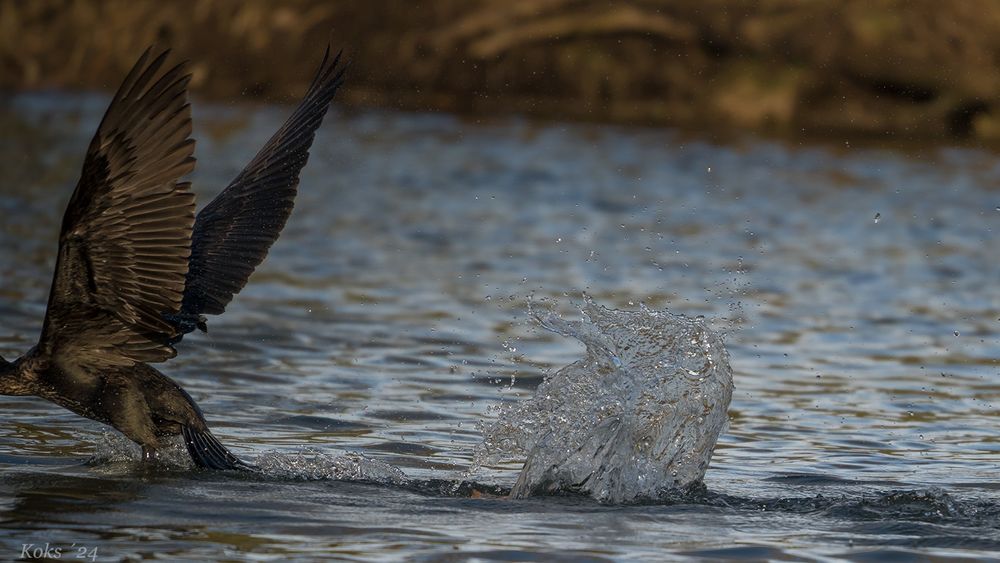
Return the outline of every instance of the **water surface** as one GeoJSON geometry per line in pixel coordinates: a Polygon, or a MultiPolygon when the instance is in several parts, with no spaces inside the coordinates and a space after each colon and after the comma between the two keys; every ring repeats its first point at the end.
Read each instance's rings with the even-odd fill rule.
{"type": "MultiPolygon", "coordinates": [[[[36,399],[2,398],[5,418],[0,427],[0,554],[17,558],[26,543],[97,548],[100,558],[259,558],[280,560],[326,556],[361,559],[620,560],[679,558],[869,559],[918,553],[947,557],[989,556],[1000,549],[998,505],[1000,306],[997,230],[1000,223],[1000,167],[994,154],[963,148],[906,153],[845,147],[785,146],[754,139],[718,144],[658,129],[539,124],[514,119],[480,123],[439,115],[334,112],[321,131],[304,174],[295,213],[270,256],[223,317],[210,319],[210,333],[186,338],[176,359],[159,367],[190,390],[220,438],[244,457],[302,468],[298,478],[234,476],[185,470],[152,472],[120,460],[121,447],[101,426],[36,399]],[[526,314],[527,298],[551,299],[569,319],[582,291],[603,305],[634,310],[641,304],[690,316],[704,315],[725,333],[735,379],[729,426],[720,439],[702,489],[660,504],[613,506],[574,496],[506,500],[452,486],[461,479],[509,490],[521,465],[514,460],[467,475],[491,404],[528,398],[545,375],[583,357],[581,344],[538,328],[526,314]],[[410,485],[377,485],[332,479],[345,451],[404,471],[410,485]]],[[[0,354],[8,358],[24,352],[38,337],[53,266],[59,221],[107,98],[94,96],[13,97],[0,112],[0,249],[0,354]]],[[[289,107],[195,105],[198,168],[193,181],[203,203],[225,185],[280,124],[289,107]]]]}

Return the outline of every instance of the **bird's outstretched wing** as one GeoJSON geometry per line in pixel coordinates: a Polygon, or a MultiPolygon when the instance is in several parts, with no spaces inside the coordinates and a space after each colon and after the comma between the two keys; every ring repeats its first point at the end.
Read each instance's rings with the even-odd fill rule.
{"type": "Polygon", "coordinates": [[[294,112],[253,159],[225,189],[197,215],[192,237],[192,252],[181,314],[170,318],[184,332],[190,332],[197,325],[204,327],[199,318],[202,314],[221,314],[232,299],[245,285],[256,267],[264,260],[270,247],[278,237],[292,210],[299,180],[299,173],[306,164],[314,137],[343,78],[343,69],[339,66],[340,54],[331,59],[329,47],[307,93],[294,112]]]}
{"type": "Polygon", "coordinates": [[[194,196],[187,183],[177,181],[194,168],[190,113],[186,90],[190,77],[183,63],[161,73],[168,50],[154,57],[148,49],[134,66],[115,95],[89,147],[80,179],[64,214],[59,243],[59,253],[39,348],[52,353],[67,353],[76,361],[115,365],[166,360],[176,353],[169,344],[176,336],[177,329],[162,317],[180,310],[190,254],[190,237],[194,219],[194,196]]]}

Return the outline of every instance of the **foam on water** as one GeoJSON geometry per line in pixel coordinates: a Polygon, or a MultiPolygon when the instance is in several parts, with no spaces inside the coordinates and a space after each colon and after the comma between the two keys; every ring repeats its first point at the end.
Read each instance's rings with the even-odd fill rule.
{"type": "Polygon", "coordinates": [[[587,346],[585,357],[546,377],[529,400],[497,407],[498,420],[483,426],[484,438],[476,453],[475,466],[526,457],[526,461],[511,494],[516,497],[563,492],[583,493],[605,502],[617,503],[656,498],[702,481],[717,439],[726,424],[733,387],[729,358],[721,337],[707,326],[704,320],[641,307],[639,311],[612,310],[595,304],[588,298],[582,308],[584,319],[572,322],[550,312],[531,314],[547,330],[578,339],[587,346]]]}

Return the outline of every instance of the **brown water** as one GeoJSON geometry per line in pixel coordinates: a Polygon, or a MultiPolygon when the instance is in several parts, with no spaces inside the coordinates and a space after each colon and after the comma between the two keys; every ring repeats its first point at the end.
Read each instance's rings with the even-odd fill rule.
{"type": "MultiPolygon", "coordinates": [[[[887,151],[782,146],[754,139],[721,146],[661,130],[531,123],[517,120],[470,124],[448,116],[389,113],[342,114],[334,111],[317,140],[293,218],[268,259],[224,317],[212,319],[210,333],[185,339],[178,358],[160,367],[190,390],[222,440],[271,472],[254,478],[185,470],[151,470],[129,461],[132,452],[100,426],[39,400],[0,397],[0,559],[17,558],[26,544],[64,549],[64,560],[82,546],[102,559],[289,559],[334,556],[353,559],[622,560],[682,558],[871,559],[894,556],[987,557],[1000,550],[1000,506],[998,502],[1000,359],[1000,168],[995,154],[948,148],[910,155],[887,151]],[[631,310],[641,304],[708,319],[725,332],[736,384],[729,419],[701,489],[653,504],[614,506],[575,496],[526,499],[468,498],[468,479],[499,492],[514,485],[520,465],[514,461],[466,474],[481,438],[477,427],[497,401],[525,400],[546,374],[583,357],[581,344],[540,329],[526,315],[527,297],[553,299],[568,317],[583,290],[601,304],[631,310]]],[[[107,98],[55,95],[9,98],[0,111],[0,355],[17,356],[33,344],[40,328],[55,254],[58,224],[107,98]]],[[[204,203],[234,175],[280,123],[288,108],[197,105],[197,188],[204,203]]]]}

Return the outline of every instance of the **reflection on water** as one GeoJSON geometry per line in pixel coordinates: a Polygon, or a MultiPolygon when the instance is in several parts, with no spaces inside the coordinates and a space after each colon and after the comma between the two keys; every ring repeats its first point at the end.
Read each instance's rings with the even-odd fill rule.
{"type": "Polygon", "coordinates": [[[569,321],[553,313],[537,317],[540,324],[553,332],[575,338],[587,346],[586,356],[543,380],[531,398],[515,405],[501,405],[495,422],[484,429],[484,439],[476,454],[476,466],[506,458],[526,459],[511,494],[515,498],[563,492],[584,493],[604,502],[619,503],[643,499],[654,500],[700,482],[705,474],[715,443],[725,424],[733,389],[732,372],[722,339],[703,320],[642,308],[638,311],[611,310],[586,300],[581,321],[569,321]]]}
{"type": "MultiPolygon", "coordinates": [[[[1000,261],[996,259],[1000,173],[995,155],[959,148],[904,154],[883,151],[788,147],[755,140],[721,146],[654,129],[532,124],[516,120],[479,124],[436,115],[334,113],[323,127],[303,177],[297,209],[266,263],[209,334],[184,340],[178,357],[161,367],[194,395],[219,437],[243,457],[289,456],[322,473],[349,451],[402,470],[410,481],[404,486],[303,479],[263,479],[85,463],[103,447],[101,426],[37,400],[4,397],[0,441],[0,553],[19,553],[22,542],[90,543],[107,559],[257,557],[287,559],[325,556],[446,559],[457,553],[489,559],[663,559],[666,554],[742,558],[873,558],[927,552],[946,558],[1000,550],[997,505],[1000,292],[1000,261]],[[729,318],[738,326],[725,337],[735,371],[729,429],[720,436],[703,488],[653,505],[607,506],[579,496],[511,500],[492,497],[517,483],[521,459],[481,469],[475,486],[454,484],[472,465],[480,421],[494,402],[528,402],[545,375],[582,358],[581,344],[540,329],[526,317],[528,295],[557,303],[555,312],[571,317],[571,301],[584,291],[609,308],[636,310],[640,303],[693,317],[729,318]]],[[[37,339],[54,262],[58,224],[106,99],[94,97],[16,97],[0,114],[0,355],[22,354],[37,339]]],[[[193,178],[204,202],[228,182],[281,122],[288,108],[196,105],[199,168],[193,178]]]]}

